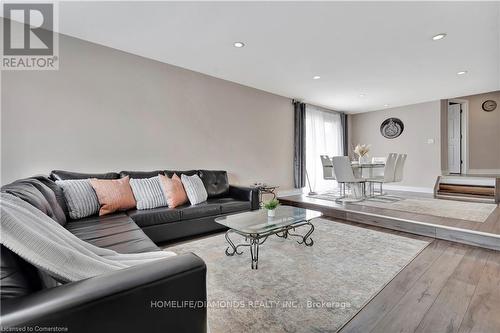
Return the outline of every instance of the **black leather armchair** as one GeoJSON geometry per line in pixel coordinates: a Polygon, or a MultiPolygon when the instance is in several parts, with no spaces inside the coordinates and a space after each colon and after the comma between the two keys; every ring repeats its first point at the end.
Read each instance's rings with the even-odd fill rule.
{"type": "Polygon", "coordinates": [[[207,332],[206,321],[207,317],[206,306],[206,266],[200,258],[193,254],[185,254],[117,271],[80,281],[42,290],[26,296],[2,300],[1,315],[1,327],[22,327],[26,326],[53,327],[67,327],[69,332],[207,332]]]}

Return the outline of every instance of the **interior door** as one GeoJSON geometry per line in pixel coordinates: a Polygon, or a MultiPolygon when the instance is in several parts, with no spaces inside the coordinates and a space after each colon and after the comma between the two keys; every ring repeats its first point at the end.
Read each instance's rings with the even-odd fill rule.
{"type": "Polygon", "coordinates": [[[448,167],[449,173],[461,173],[461,104],[450,104],[448,107],[448,167]]]}

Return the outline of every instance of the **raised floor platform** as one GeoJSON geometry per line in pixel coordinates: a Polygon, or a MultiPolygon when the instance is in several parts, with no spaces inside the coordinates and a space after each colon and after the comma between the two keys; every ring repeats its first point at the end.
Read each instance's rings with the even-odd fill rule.
{"type": "MultiPolygon", "coordinates": [[[[466,220],[429,215],[368,206],[361,203],[353,204],[339,204],[335,202],[302,195],[283,196],[278,198],[282,204],[317,210],[330,217],[401,231],[424,236],[467,244],[500,251],[500,209],[498,205],[485,221],[480,223],[466,220]]],[[[428,198],[433,196],[428,194],[408,192],[390,192],[402,198],[410,198],[421,197],[428,198]]]]}

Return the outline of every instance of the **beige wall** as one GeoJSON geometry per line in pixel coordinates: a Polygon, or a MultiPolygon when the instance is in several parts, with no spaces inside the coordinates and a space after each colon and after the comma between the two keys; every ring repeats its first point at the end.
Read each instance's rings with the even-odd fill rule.
{"type": "MultiPolygon", "coordinates": [[[[450,99],[456,101],[467,101],[469,110],[468,115],[468,154],[469,158],[468,173],[475,174],[493,174],[500,173],[500,148],[497,146],[500,141],[500,91],[486,93],[468,96],[464,96],[450,99]],[[485,112],[482,108],[482,103],[487,100],[495,100],[498,105],[497,109],[491,112],[485,112]]],[[[447,116],[448,100],[443,100],[441,121],[442,135],[442,169],[445,173],[447,169],[447,116]]]]}
{"type": "Polygon", "coordinates": [[[403,181],[394,185],[406,187],[412,187],[416,190],[431,191],[437,178],[441,173],[440,138],[440,100],[431,102],[371,112],[351,115],[351,144],[372,144],[370,156],[385,156],[392,152],[408,154],[403,181]],[[380,132],[380,123],[390,117],[396,117],[402,120],[405,127],[402,135],[395,139],[385,139],[380,132]],[[430,138],[435,143],[427,143],[430,138]]]}
{"type": "Polygon", "coordinates": [[[268,93],[69,37],[60,36],[60,71],[2,72],[1,173],[3,184],[19,178],[41,173],[46,174],[52,169],[63,169],[87,172],[118,171],[124,169],[142,170],[203,168],[228,170],[232,183],[249,184],[255,181],[262,181],[280,185],[283,190],[293,188],[293,109],[289,99],[268,93]]]}
{"type": "Polygon", "coordinates": [[[480,172],[483,170],[487,173],[496,170],[495,172],[500,172],[500,91],[470,96],[460,97],[460,99],[464,99],[468,101],[469,107],[469,170],[473,172],[480,172]],[[482,108],[482,103],[487,100],[495,100],[497,103],[497,109],[491,112],[485,112],[482,108]]]}

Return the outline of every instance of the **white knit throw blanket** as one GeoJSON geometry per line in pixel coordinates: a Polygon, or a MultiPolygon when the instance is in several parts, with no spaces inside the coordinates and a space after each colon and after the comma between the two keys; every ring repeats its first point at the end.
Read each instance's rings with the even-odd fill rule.
{"type": "Polygon", "coordinates": [[[97,247],[78,238],[41,211],[24,201],[10,194],[1,193],[0,202],[1,225],[0,232],[0,243],[33,265],[45,271],[59,281],[75,281],[99,275],[108,272],[176,255],[172,252],[161,251],[131,254],[121,254],[111,250],[97,247]]]}

